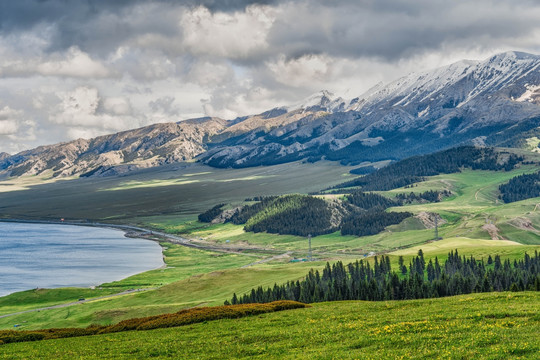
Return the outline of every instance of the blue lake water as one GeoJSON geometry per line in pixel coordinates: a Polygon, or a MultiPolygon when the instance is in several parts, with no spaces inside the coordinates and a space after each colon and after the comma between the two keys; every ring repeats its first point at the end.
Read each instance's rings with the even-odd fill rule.
{"type": "Polygon", "coordinates": [[[111,229],[63,225],[8,223],[0,222],[0,297],[15,292],[36,288],[77,287],[89,287],[112,281],[119,280],[134,274],[161,267],[163,263],[161,248],[156,242],[141,239],[125,238],[123,232],[111,229]]]}

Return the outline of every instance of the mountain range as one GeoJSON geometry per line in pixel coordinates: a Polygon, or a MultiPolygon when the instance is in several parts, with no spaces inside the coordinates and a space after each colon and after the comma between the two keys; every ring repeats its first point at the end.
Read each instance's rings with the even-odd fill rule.
{"type": "Polygon", "coordinates": [[[274,108],[260,114],[229,120],[206,118],[159,124],[90,139],[80,139],[69,142],[40,147],[13,155],[0,153],[0,174],[7,176],[33,175],[51,171],[53,176],[103,176],[120,174],[135,169],[191,160],[197,160],[216,167],[243,167],[275,164],[304,159],[308,161],[333,160],[348,164],[400,159],[408,156],[427,153],[463,144],[517,147],[523,146],[527,139],[535,139],[540,125],[540,56],[518,52],[505,52],[481,61],[465,60],[436,69],[407,75],[389,84],[379,84],[353,100],[337,97],[327,91],[322,91],[292,106],[274,108]]]}

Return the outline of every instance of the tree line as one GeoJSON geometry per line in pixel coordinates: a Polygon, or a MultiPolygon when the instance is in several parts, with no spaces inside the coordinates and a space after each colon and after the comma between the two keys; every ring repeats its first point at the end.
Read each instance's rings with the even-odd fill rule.
{"type": "Polygon", "coordinates": [[[207,222],[209,223],[222,213],[222,209],[221,208],[226,205],[223,203],[217,205],[206,211],[198,215],[198,221],[203,222],[207,222]]]}
{"type": "Polygon", "coordinates": [[[524,160],[523,157],[506,153],[504,158],[499,155],[503,154],[498,152],[492,148],[488,148],[471,146],[462,146],[426,155],[414,156],[391,164],[376,171],[366,175],[338,185],[332,188],[342,188],[356,186],[361,186],[363,191],[384,191],[409,185],[416,182],[423,181],[424,177],[438,175],[444,173],[454,173],[459,172],[463,168],[469,168],[475,170],[488,170],[497,171],[501,170],[508,171],[514,169],[515,165],[524,160]]]}
{"type": "Polygon", "coordinates": [[[277,196],[266,196],[268,197],[260,196],[262,197],[249,198],[244,201],[257,201],[255,204],[243,206],[243,207],[235,211],[233,215],[228,221],[234,224],[239,225],[244,224],[252,217],[258,213],[263,210],[276,199],[279,197],[277,196]]]}
{"type": "Polygon", "coordinates": [[[249,218],[244,227],[245,231],[257,232],[264,232],[280,234],[287,234],[301,236],[307,236],[310,234],[314,236],[330,233],[335,231],[339,228],[331,223],[332,215],[332,211],[326,201],[322,199],[314,197],[302,195],[287,195],[276,198],[268,204],[261,210],[249,218]]]}
{"type": "Polygon", "coordinates": [[[433,298],[481,292],[504,291],[522,291],[527,290],[540,291],[540,258],[537,250],[532,257],[527,254],[521,259],[512,262],[508,259],[502,261],[499,255],[489,257],[487,262],[470,257],[460,256],[457,250],[450,252],[446,261],[441,264],[437,258],[426,263],[422,250],[419,250],[418,255],[412,259],[407,268],[401,256],[399,260],[400,266],[399,272],[392,271],[389,256],[375,257],[373,264],[363,260],[345,265],[340,261],[331,265],[327,263],[321,273],[317,270],[311,270],[302,281],[292,281],[264,289],[260,286],[241,296],[234,295],[226,304],[262,303],[280,300],[293,300],[306,303],[347,300],[368,300],[373,301],[433,298]]]}
{"type": "Polygon", "coordinates": [[[409,212],[386,212],[382,210],[375,210],[360,212],[355,214],[344,220],[341,226],[341,235],[369,236],[377,234],[381,232],[388,226],[398,224],[408,217],[413,216],[413,214],[409,212]]]}
{"type": "MultiPolygon", "coordinates": [[[[263,232],[304,236],[311,235],[315,236],[329,233],[340,230],[342,235],[349,235],[364,236],[377,234],[384,230],[387,226],[397,224],[414,214],[407,212],[385,212],[388,208],[418,201],[438,201],[442,196],[451,194],[447,192],[428,191],[417,194],[399,194],[394,200],[375,193],[367,193],[357,190],[348,195],[339,203],[331,204],[324,200],[313,196],[297,195],[272,196],[251,198],[246,200],[257,202],[238,209],[224,221],[239,225],[244,223],[244,230],[250,232],[263,232]]],[[[199,221],[210,222],[221,214],[224,204],[220,204],[199,215],[199,221]]]]}
{"type": "Polygon", "coordinates": [[[507,183],[499,186],[500,196],[498,197],[507,203],[523,200],[540,196],[540,172],[520,175],[513,178],[507,183]]]}
{"type": "Polygon", "coordinates": [[[383,210],[391,207],[400,206],[417,202],[439,202],[443,197],[447,197],[451,195],[451,192],[446,190],[440,191],[430,190],[420,193],[416,193],[412,192],[408,193],[401,193],[396,195],[395,199],[391,199],[387,197],[374,193],[370,193],[359,190],[355,190],[346,196],[348,202],[364,210],[377,209],[383,210]]]}
{"type": "Polygon", "coordinates": [[[442,198],[451,196],[453,194],[447,190],[439,191],[429,190],[421,193],[417,193],[411,192],[407,194],[405,193],[397,194],[396,199],[400,205],[413,203],[418,202],[427,202],[431,203],[436,202],[441,202],[442,198]]]}

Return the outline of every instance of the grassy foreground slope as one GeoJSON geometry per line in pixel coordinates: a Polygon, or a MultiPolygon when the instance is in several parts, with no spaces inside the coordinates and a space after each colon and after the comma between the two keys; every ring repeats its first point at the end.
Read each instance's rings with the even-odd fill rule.
{"type": "Polygon", "coordinates": [[[169,358],[194,359],[331,359],[416,358],[473,359],[537,358],[540,348],[537,337],[540,330],[540,292],[478,294],[436,299],[403,301],[375,302],[352,301],[315,304],[308,308],[233,320],[221,320],[181,327],[146,331],[135,331],[113,334],[66,339],[50,340],[33,343],[5,344],[0,347],[4,359],[38,359],[43,358],[66,359],[94,359],[109,358],[122,359],[169,358]]]}

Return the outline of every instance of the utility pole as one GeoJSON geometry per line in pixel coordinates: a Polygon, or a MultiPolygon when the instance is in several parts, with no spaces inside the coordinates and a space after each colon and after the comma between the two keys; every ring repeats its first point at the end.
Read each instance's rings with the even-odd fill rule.
{"type": "Polygon", "coordinates": [[[312,261],[312,255],[311,238],[311,234],[309,234],[308,237],[308,244],[309,248],[308,253],[308,260],[311,261],[312,261]]]}

